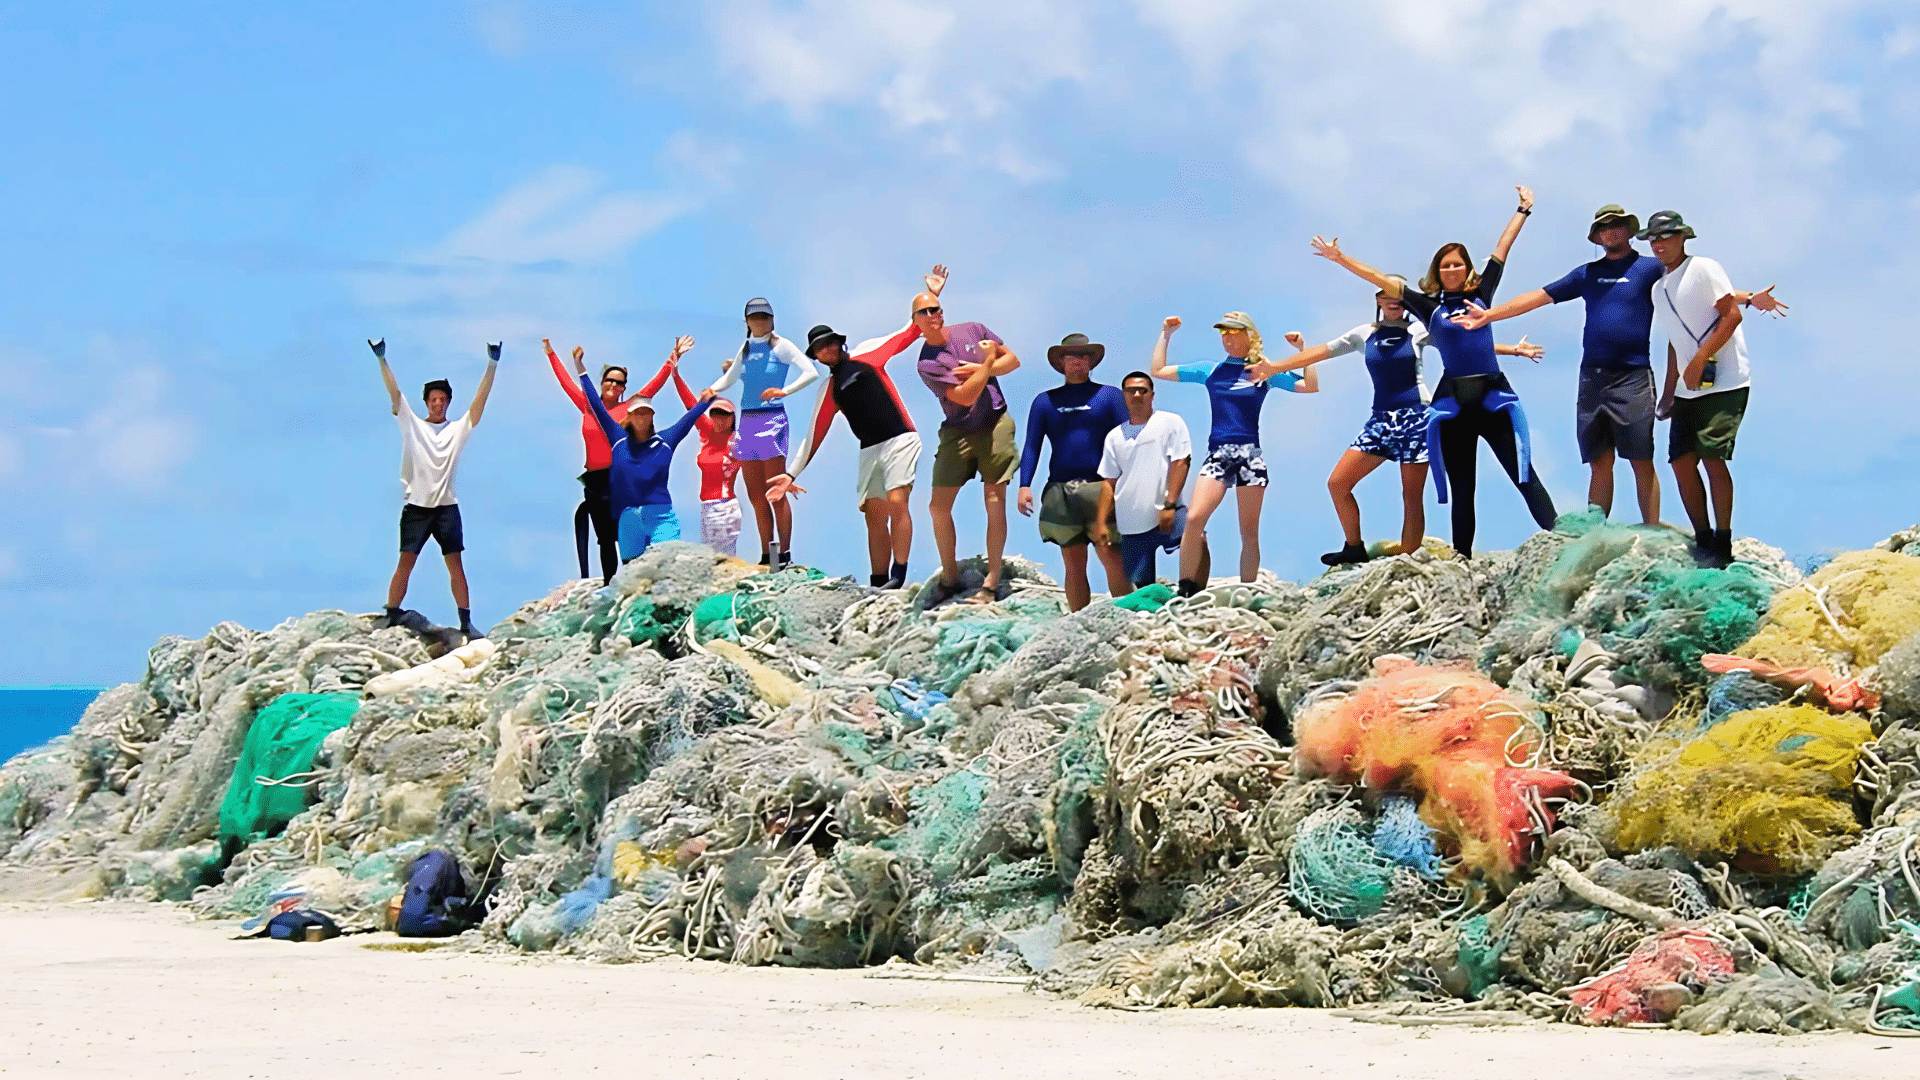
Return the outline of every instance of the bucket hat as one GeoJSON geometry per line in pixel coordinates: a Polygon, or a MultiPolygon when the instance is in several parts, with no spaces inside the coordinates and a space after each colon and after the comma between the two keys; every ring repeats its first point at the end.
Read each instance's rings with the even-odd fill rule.
{"type": "Polygon", "coordinates": [[[1599,229],[1612,225],[1625,223],[1630,233],[1638,233],[1642,224],[1637,216],[1627,213],[1623,207],[1617,204],[1607,204],[1596,211],[1588,233],[1590,241],[1599,229]]]}
{"type": "Polygon", "coordinates": [[[1679,212],[1668,210],[1654,213],[1649,218],[1645,228],[1636,234],[1636,239],[1649,240],[1671,234],[1677,233],[1688,239],[1696,237],[1695,232],[1683,219],[1679,212]]]}
{"type": "Polygon", "coordinates": [[[1047,351],[1047,359],[1057,372],[1064,372],[1063,358],[1066,353],[1081,353],[1090,354],[1092,358],[1090,366],[1096,366],[1104,359],[1105,348],[1103,344],[1092,343],[1086,335],[1076,333],[1065,336],[1059,345],[1050,347],[1047,351]]]}
{"type": "Polygon", "coordinates": [[[805,355],[810,359],[817,359],[818,351],[830,344],[839,344],[844,348],[847,339],[845,335],[835,332],[829,325],[821,324],[809,329],[805,355]]]}

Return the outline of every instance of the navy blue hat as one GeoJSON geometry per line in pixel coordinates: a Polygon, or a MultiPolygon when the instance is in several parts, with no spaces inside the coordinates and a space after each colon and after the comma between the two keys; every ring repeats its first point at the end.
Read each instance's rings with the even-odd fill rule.
{"type": "Polygon", "coordinates": [[[758,314],[772,317],[774,313],[770,303],[765,297],[755,297],[746,302],[744,316],[750,316],[758,314]]]}

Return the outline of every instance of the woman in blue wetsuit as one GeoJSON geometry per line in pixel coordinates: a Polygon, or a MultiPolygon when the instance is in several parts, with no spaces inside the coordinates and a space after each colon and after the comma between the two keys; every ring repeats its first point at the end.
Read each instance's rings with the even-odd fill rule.
{"type": "Polygon", "coordinates": [[[1427,414],[1427,439],[1437,495],[1442,504],[1451,501],[1452,545],[1464,557],[1471,557],[1476,524],[1474,507],[1478,442],[1484,439],[1524,498],[1533,518],[1542,530],[1552,528],[1556,515],[1551,498],[1531,466],[1528,427],[1519,400],[1499,366],[1498,351],[1489,327],[1469,331],[1454,324],[1453,317],[1467,311],[1469,302],[1490,307],[1509,252],[1532,208],[1532,191],[1519,186],[1519,204],[1481,273],[1474,274],[1466,247],[1458,242],[1445,244],[1435,254],[1418,290],[1405,289],[1402,282],[1345,255],[1336,242],[1313,237],[1314,251],[1375,285],[1387,296],[1400,298],[1407,311],[1422,320],[1442,358],[1444,371],[1427,414]]]}
{"type": "Polygon", "coordinates": [[[618,552],[623,563],[638,557],[655,543],[680,539],[680,529],[667,485],[674,451],[708,409],[715,395],[711,389],[703,390],[693,407],[664,431],[655,433],[652,399],[638,395],[628,398],[625,421],[616,422],[600,397],[576,351],[573,364],[591,410],[610,445],[609,501],[616,524],[618,552]]]}
{"type": "MultiPolygon", "coordinates": [[[[1180,553],[1180,595],[1190,596],[1205,586],[1210,565],[1204,527],[1230,488],[1236,488],[1241,539],[1240,578],[1247,583],[1256,580],[1259,567],[1259,519],[1269,475],[1259,441],[1259,411],[1272,384],[1267,381],[1272,374],[1257,327],[1245,312],[1229,312],[1216,323],[1226,359],[1174,366],[1168,363],[1167,352],[1172,334],[1183,324],[1179,316],[1166,317],[1152,354],[1150,373],[1157,379],[1205,384],[1211,415],[1207,455],[1198,470],[1180,553]]],[[[1301,394],[1318,391],[1317,371],[1308,366],[1302,374],[1288,373],[1277,380],[1282,388],[1301,394]]]]}
{"type": "MultiPolygon", "coordinates": [[[[1341,457],[1328,478],[1328,486],[1344,536],[1343,548],[1320,557],[1330,567],[1368,560],[1361,525],[1360,507],[1353,491],[1358,482],[1389,461],[1400,465],[1404,513],[1399,550],[1410,553],[1423,542],[1425,530],[1424,491],[1428,473],[1427,394],[1422,382],[1421,354],[1430,342],[1424,322],[1409,315],[1399,297],[1377,292],[1375,320],[1358,326],[1330,342],[1305,349],[1299,335],[1288,334],[1288,341],[1301,351],[1272,368],[1281,374],[1339,355],[1362,353],[1373,388],[1372,410],[1359,435],[1341,457]]],[[[1495,345],[1498,353],[1539,358],[1545,350],[1522,339],[1518,345],[1495,345]]],[[[1404,284],[1396,274],[1389,279],[1404,284]]]]}

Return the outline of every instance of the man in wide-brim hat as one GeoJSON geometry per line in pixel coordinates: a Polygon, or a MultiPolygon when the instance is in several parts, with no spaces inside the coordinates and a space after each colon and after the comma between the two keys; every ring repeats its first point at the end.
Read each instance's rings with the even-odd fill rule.
{"type": "Polygon", "coordinates": [[[1092,381],[1091,372],[1105,356],[1105,347],[1076,332],[1048,349],[1047,360],[1066,379],[1062,385],[1038,394],[1031,405],[1022,459],[1017,507],[1022,515],[1032,516],[1035,509],[1031,486],[1044,440],[1052,443],[1047,482],[1042,492],[1038,528],[1044,541],[1060,545],[1065,571],[1064,584],[1070,610],[1077,611],[1090,602],[1091,590],[1087,569],[1089,543],[1098,550],[1113,595],[1128,592],[1126,571],[1112,538],[1118,529],[1096,530],[1103,486],[1098,469],[1107,433],[1127,420],[1127,408],[1118,388],[1092,381]]]}

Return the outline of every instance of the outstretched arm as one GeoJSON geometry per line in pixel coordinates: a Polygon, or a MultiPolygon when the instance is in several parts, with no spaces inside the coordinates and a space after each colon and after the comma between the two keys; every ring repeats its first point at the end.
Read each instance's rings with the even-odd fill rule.
{"type": "Polygon", "coordinates": [[[377,357],[385,386],[389,394],[392,415],[398,416],[404,407],[404,399],[385,357],[385,342],[383,338],[376,341],[369,338],[368,344],[377,357]]]}
{"type": "Polygon", "coordinates": [[[1378,270],[1348,256],[1340,249],[1337,237],[1329,241],[1316,234],[1310,242],[1315,255],[1326,258],[1373,285],[1390,297],[1399,297],[1402,293],[1401,283],[1378,270]]]}
{"type": "Polygon", "coordinates": [[[573,376],[569,374],[563,363],[556,353],[549,339],[542,338],[542,344],[553,372],[563,389],[574,403],[583,413],[588,410],[579,387],[573,376]]]}
{"type": "Polygon", "coordinates": [[[677,447],[707,410],[715,396],[710,390],[701,393],[696,400],[696,404],[672,424],[658,435],[670,449],[677,447]]]}
{"type": "Polygon", "coordinates": [[[1554,303],[1552,296],[1544,289],[1535,289],[1489,309],[1470,299],[1466,302],[1467,310],[1453,317],[1454,324],[1468,330],[1475,330],[1491,323],[1515,317],[1554,303]]]}
{"type": "Polygon", "coordinates": [[[487,347],[489,358],[488,365],[476,390],[467,417],[469,426],[476,426],[480,421],[492,387],[498,364],[501,351],[501,343],[489,343],[487,347]]]}
{"type": "Polygon", "coordinates": [[[1528,342],[1524,334],[1517,344],[1496,344],[1494,348],[1497,355],[1518,356],[1526,357],[1536,363],[1544,356],[1545,350],[1543,346],[1528,342]]]}
{"type": "Polygon", "coordinates": [[[1163,321],[1162,329],[1154,344],[1149,365],[1149,373],[1153,378],[1170,381],[1179,381],[1179,375],[1175,367],[1169,364],[1167,355],[1171,337],[1183,325],[1179,316],[1168,316],[1163,321]]]}
{"type": "Polygon", "coordinates": [[[1308,368],[1334,355],[1331,349],[1325,344],[1319,344],[1299,351],[1294,356],[1281,360],[1269,358],[1249,368],[1248,373],[1253,378],[1263,380],[1282,373],[1308,368]]]}
{"type": "Polygon", "coordinates": [[[1785,318],[1789,306],[1777,300],[1771,293],[1775,286],[1771,285],[1757,293],[1737,292],[1733,294],[1739,304],[1772,314],[1775,318],[1785,318]]]}
{"type": "Polygon", "coordinates": [[[1519,200],[1518,207],[1503,231],[1493,251],[1493,257],[1505,264],[1512,246],[1531,212],[1534,199],[1532,191],[1525,186],[1516,186],[1519,200]]]}

